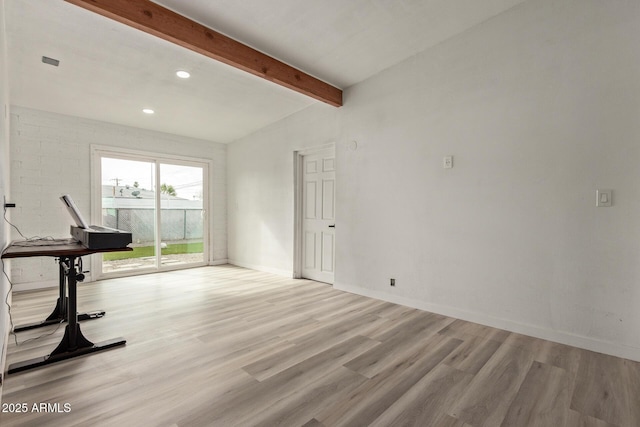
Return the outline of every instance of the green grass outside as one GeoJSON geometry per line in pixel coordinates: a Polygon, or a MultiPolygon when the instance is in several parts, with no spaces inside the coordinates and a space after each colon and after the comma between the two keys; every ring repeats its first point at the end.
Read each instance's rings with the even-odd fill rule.
{"type": "MultiPolygon", "coordinates": [[[[155,255],[153,246],[145,246],[143,247],[134,247],[133,251],[119,252],[103,253],[103,260],[106,261],[134,258],[150,257],[155,255]]],[[[199,242],[193,243],[171,244],[162,250],[163,255],[194,253],[203,253],[203,243],[199,242]]]]}

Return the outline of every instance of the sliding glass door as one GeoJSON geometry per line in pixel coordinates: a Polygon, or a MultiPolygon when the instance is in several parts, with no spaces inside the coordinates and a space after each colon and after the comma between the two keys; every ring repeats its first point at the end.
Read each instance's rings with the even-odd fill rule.
{"type": "Polygon", "coordinates": [[[100,210],[102,214],[102,225],[108,227],[132,233],[133,246],[133,252],[120,252],[102,254],[102,273],[107,273],[154,269],[158,268],[156,253],[156,201],[157,196],[156,185],[156,168],[154,162],[119,158],[101,157],[101,202],[100,210]]]}
{"type": "Polygon", "coordinates": [[[132,252],[118,252],[101,254],[100,272],[104,275],[123,275],[181,268],[207,264],[208,230],[206,216],[208,164],[180,159],[172,159],[96,150],[94,154],[94,166],[100,182],[94,206],[101,216],[101,225],[132,233],[132,252]]]}
{"type": "Polygon", "coordinates": [[[198,166],[191,166],[161,163],[159,167],[161,180],[159,196],[160,196],[161,238],[160,247],[162,254],[160,261],[162,266],[201,263],[205,262],[204,251],[205,210],[203,188],[203,168],[198,166]]]}

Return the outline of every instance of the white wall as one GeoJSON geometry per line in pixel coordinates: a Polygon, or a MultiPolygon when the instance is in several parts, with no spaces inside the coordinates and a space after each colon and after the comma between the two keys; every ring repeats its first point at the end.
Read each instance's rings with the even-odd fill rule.
{"type": "MultiPolygon", "coordinates": [[[[90,146],[94,144],[213,160],[210,182],[214,208],[212,218],[212,250],[214,262],[225,262],[227,257],[226,240],[226,145],[167,134],[13,106],[11,112],[11,183],[12,201],[18,205],[12,212],[12,221],[27,237],[38,236],[68,237],[71,218],[59,198],[61,194],[71,194],[79,208],[88,217],[90,210],[91,193],[90,146]]],[[[11,271],[13,280],[19,289],[47,284],[57,285],[57,269],[49,258],[40,258],[13,260],[11,271]]],[[[20,237],[14,232],[12,238],[20,237]]]]}
{"type": "Polygon", "coordinates": [[[482,323],[640,361],[640,143],[640,48],[640,3],[620,0],[539,0],[523,4],[345,91],[345,106],[333,113],[316,106],[229,146],[229,248],[229,258],[240,264],[290,272],[293,258],[293,192],[292,155],[293,147],[318,145],[336,139],[338,172],[336,287],[482,323]],[[595,208],[595,189],[614,189],[614,207],[595,208]],[[454,155],[454,168],[445,170],[441,164],[443,155],[454,155]],[[350,140],[359,142],[356,152],[346,149],[350,140]],[[391,277],[396,278],[396,288],[388,286],[391,277]]]}
{"type": "Polygon", "coordinates": [[[338,109],[325,105],[316,105],[296,115],[294,120],[285,119],[259,133],[250,136],[229,146],[228,165],[228,239],[229,261],[234,264],[250,268],[282,274],[291,275],[293,267],[293,221],[294,217],[293,164],[293,151],[333,142],[338,130],[338,109]]]}
{"type": "MultiPolygon", "coordinates": [[[[9,197],[9,84],[7,66],[6,33],[5,29],[4,6],[4,0],[0,0],[0,203],[4,203],[5,197],[9,197]]],[[[8,307],[5,303],[9,290],[9,284],[4,274],[0,274],[0,373],[4,373],[5,360],[6,356],[6,347],[10,328],[8,314],[8,307]]],[[[0,228],[0,250],[3,250],[9,242],[9,227],[2,218],[0,228]]],[[[2,387],[0,383],[0,402],[2,387]]]]}

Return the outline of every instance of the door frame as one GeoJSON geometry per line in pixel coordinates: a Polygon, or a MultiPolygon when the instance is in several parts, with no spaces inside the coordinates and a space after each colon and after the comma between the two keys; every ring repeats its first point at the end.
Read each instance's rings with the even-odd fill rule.
{"type": "MultiPolygon", "coordinates": [[[[113,273],[103,274],[102,269],[102,263],[101,254],[92,255],[92,268],[97,272],[91,275],[93,281],[106,278],[122,277],[195,267],[205,265],[212,265],[212,253],[211,249],[212,242],[213,218],[210,214],[213,210],[213,198],[210,193],[213,163],[212,159],[197,158],[116,147],[91,144],[90,148],[91,154],[91,204],[90,215],[92,224],[100,223],[102,219],[101,201],[97,195],[102,194],[101,187],[101,169],[100,162],[101,156],[132,160],[144,160],[153,159],[156,170],[156,185],[159,189],[159,172],[160,163],[195,165],[206,165],[203,171],[203,194],[206,198],[204,207],[203,262],[191,264],[183,267],[166,268],[159,265],[157,269],[131,270],[121,273],[113,273]]],[[[160,216],[156,215],[154,226],[158,231],[160,216]]],[[[156,255],[160,246],[160,242],[157,238],[156,245],[156,255]]],[[[160,209],[160,200],[156,200],[156,209],[160,209]]]]}
{"type": "Polygon", "coordinates": [[[335,158],[335,150],[336,146],[335,142],[325,144],[303,149],[295,150],[293,154],[294,174],[294,248],[293,271],[293,278],[298,279],[303,278],[302,274],[303,266],[303,191],[304,187],[303,164],[305,156],[312,155],[327,150],[332,150],[335,158]]]}

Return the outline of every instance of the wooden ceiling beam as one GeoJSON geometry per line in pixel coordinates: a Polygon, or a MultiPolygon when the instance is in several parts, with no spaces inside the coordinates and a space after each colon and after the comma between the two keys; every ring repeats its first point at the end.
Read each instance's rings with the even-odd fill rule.
{"type": "Polygon", "coordinates": [[[342,106],[342,94],[341,90],[267,55],[196,22],[148,0],[65,0],[68,2],[114,20],[219,61],[334,106],[342,106]]]}

